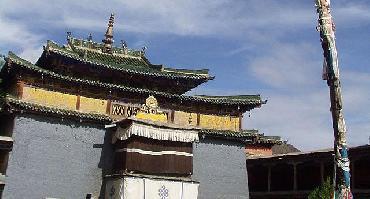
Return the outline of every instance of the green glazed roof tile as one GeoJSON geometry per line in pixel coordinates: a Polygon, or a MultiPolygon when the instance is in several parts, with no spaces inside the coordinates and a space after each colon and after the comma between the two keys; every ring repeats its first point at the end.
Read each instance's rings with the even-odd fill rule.
{"type": "Polygon", "coordinates": [[[197,95],[193,97],[195,97],[206,100],[214,100],[222,102],[226,102],[226,101],[230,102],[231,101],[237,102],[241,101],[240,102],[248,100],[253,100],[260,99],[260,96],[258,95],[243,95],[225,96],[217,96],[201,95],[197,95]]]}
{"type": "Polygon", "coordinates": [[[239,131],[223,130],[207,129],[203,129],[199,132],[202,134],[207,135],[220,136],[227,137],[244,138],[252,138],[257,136],[256,134],[244,131],[238,132],[239,131]]]}
{"type": "Polygon", "coordinates": [[[256,143],[269,144],[278,144],[283,142],[279,136],[264,136],[264,134],[259,133],[258,130],[253,129],[251,130],[234,131],[228,130],[223,130],[207,129],[203,129],[199,132],[201,136],[207,137],[212,137],[235,139],[240,140],[246,142],[256,143]]]}
{"type": "Polygon", "coordinates": [[[129,73],[149,76],[164,77],[171,79],[195,79],[207,81],[212,79],[215,77],[210,76],[207,69],[199,70],[195,70],[177,69],[167,68],[161,65],[154,65],[150,63],[144,56],[120,55],[110,54],[101,52],[97,49],[93,49],[84,47],[71,45],[66,47],[65,46],[61,46],[51,41],[47,42],[46,50],[81,62],[105,68],[129,73]]]}

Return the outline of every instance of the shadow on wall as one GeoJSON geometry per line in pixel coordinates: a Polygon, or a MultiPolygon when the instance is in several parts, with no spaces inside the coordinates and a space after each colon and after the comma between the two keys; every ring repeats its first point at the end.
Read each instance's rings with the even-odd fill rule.
{"type": "Polygon", "coordinates": [[[100,191],[99,199],[104,199],[105,192],[106,188],[106,180],[105,176],[112,174],[113,170],[114,152],[114,147],[112,143],[112,137],[115,130],[111,128],[110,128],[106,130],[104,138],[104,143],[102,144],[94,144],[94,147],[98,148],[102,148],[101,153],[100,161],[98,165],[99,169],[100,167],[102,171],[102,185],[100,191]]]}

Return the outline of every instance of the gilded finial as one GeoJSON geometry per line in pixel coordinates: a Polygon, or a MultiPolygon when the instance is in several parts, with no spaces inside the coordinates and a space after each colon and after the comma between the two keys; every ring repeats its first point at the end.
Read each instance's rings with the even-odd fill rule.
{"type": "Polygon", "coordinates": [[[72,34],[69,30],[67,33],[67,41],[69,41],[71,39],[72,35],[72,34]]]}
{"type": "Polygon", "coordinates": [[[91,42],[92,40],[92,34],[90,32],[87,38],[87,40],[91,42]]]}
{"type": "Polygon", "coordinates": [[[114,18],[114,14],[112,13],[109,20],[107,29],[105,35],[105,39],[102,40],[102,41],[104,44],[103,52],[108,53],[112,53],[112,45],[114,41],[113,38],[113,30],[114,18]]]}
{"type": "Polygon", "coordinates": [[[121,39],[121,44],[123,51],[124,54],[127,54],[128,52],[128,50],[126,41],[122,40],[121,39]]]}
{"type": "Polygon", "coordinates": [[[146,46],[143,46],[141,51],[141,55],[144,56],[145,54],[145,50],[146,52],[147,48],[146,46]]]}

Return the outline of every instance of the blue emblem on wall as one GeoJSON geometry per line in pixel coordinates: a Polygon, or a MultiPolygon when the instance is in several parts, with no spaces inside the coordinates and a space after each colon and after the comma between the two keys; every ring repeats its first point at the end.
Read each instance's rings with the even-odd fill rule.
{"type": "Polygon", "coordinates": [[[158,189],[158,194],[160,198],[161,199],[168,199],[169,193],[168,189],[167,189],[163,184],[159,190],[158,189]]]}

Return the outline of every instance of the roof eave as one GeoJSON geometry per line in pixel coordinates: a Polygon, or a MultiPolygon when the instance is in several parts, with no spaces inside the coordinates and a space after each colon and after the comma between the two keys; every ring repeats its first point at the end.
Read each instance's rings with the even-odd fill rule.
{"type": "MultiPolygon", "coordinates": [[[[77,84],[81,84],[100,87],[103,88],[108,88],[126,92],[139,93],[147,95],[152,95],[156,97],[179,100],[182,104],[183,102],[196,103],[208,103],[211,105],[216,105],[231,106],[240,107],[243,109],[250,110],[257,107],[261,105],[261,100],[257,100],[245,101],[242,102],[238,101],[230,101],[226,102],[218,100],[212,99],[205,99],[197,97],[167,93],[166,92],[154,91],[146,89],[136,88],[113,84],[96,81],[89,80],[76,78],[57,74],[51,71],[36,66],[29,62],[18,57],[14,53],[10,52],[7,59],[11,62],[13,62],[22,68],[38,73],[43,76],[53,78],[62,81],[66,81],[73,82],[77,84]]],[[[8,66],[12,68],[14,67],[8,66]]]]}

